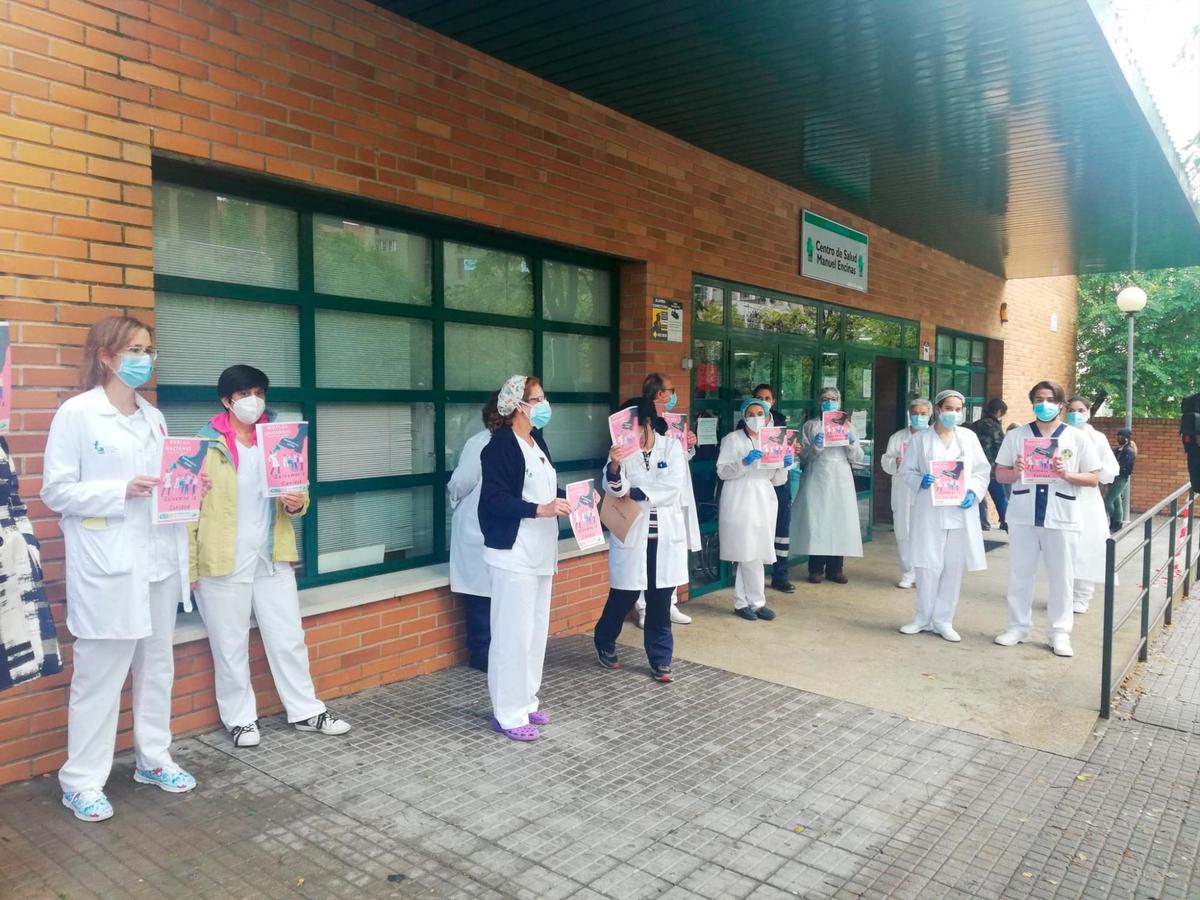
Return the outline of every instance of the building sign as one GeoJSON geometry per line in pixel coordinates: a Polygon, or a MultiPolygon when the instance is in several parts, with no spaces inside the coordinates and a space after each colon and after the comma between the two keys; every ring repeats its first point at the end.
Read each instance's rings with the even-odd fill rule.
{"type": "Polygon", "coordinates": [[[866,293],[868,283],[868,235],[805,210],[802,215],[801,252],[801,275],[866,293]]]}
{"type": "Polygon", "coordinates": [[[652,304],[652,314],[651,335],[654,340],[681,343],[683,339],[683,303],[655,297],[652,304]]]}

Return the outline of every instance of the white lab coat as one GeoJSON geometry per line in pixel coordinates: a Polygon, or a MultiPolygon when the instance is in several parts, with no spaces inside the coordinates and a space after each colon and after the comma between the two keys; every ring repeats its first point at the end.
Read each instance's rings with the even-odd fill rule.
{"type": "Polygon", "coordinates": [[[467,439],[447,486],[448,499],[453,510],[451,528],[450,559],[450,587],[453,592],[489,598],[491,592],[491,574],[484,560],[484,541],[478,518],[478,506],[482,477],[480,454],[493,435],[485,429],[467,439]]]}
{"type": "MultiPolygon", "coordinates": [[[[1109,521],[1099,486],[1078,488],[1078,493],[1082,525],[1075,561],[1074,574],[1076,580],[1103,584],[1105,580],[1105,563],[1109,521]]],[[[1100,484],[1111,484],[1119,472],[1119,465],[1106,437],[1086,422],[1081,428],[1077,429],[1091,439],[1100,465],[1100,484]]]]}
{"type": "Polygon", "coordinates": [[[720,558],[724,561],[774,563],[776,558],[774,540],[778,501],[773,487],[786,482],[788,473],[786,468],[761,468],[759,460],[745,466],[743,460],[752,450],[761,449],[758,437],[753,438],[744,430],[737,428],[722,439],[716,466],[718,476],[722,482],[719,510],[719,528],[720,558]]]}
{"type": "Polygon", "coordinates": [[[797,496],[801,509],[798,532],[792,543],[792,553],[803,555],[862,557],[863,553],[857,500],[851,465],[863,462],[864,454],[861,442],[852,430],[856,442],[844,447],[816,447],[813,443],[815,436],[824,432],[820,417],[805,422],[801,431],[803,442],[799,457],[804,470],[797,496]]]}
{"type": "Polygon", "coordinates": [[[620,467],[620,483],[616,486],[608,480],[607,467],[601,473],[606,493],[618,497],[625,497],[633,487],[639,488],[648,499],[639,503],[643,512],[622,541],[613,533],[608,533],[610,586],[618,590],[647,591],[647,546],[650,508],[657,509],[658,544],[656,558],[656,588],[672,588],[688,582],[686,515],[682,503],[686,484],[689,480],[686,458],[677,440],[656,435],[647,470],[640,450],[623,460],[620,467]]]}
{"type": "Polygon", "coordinates": [[[190,610],[187,533],[184,525],[152,525],[150,498],[126,499],[126,483],[136,475],[158,475],[163,439],[168,433],[161,413],[138,395],[135,400],[151,425],[151,441],[144,446],[109,400],[103,388],[98,387],[68,399],[55,414],[47,439],[41,499],[61,517],[66,559],[67,627],[76,638],[139,639],[151,636],[149,547],[153,528],[172,529],[176,537],[181,602],[190,610]]]}
{"type": "Polygon", "coordinates": [[[910,528],[911,506],[914,494],[902,477],[899,477],[900,468],[911,441],[921,432],[905,427],[890,437],[881,460],[882,470],[891,476],[890,500],[893,517],[894,534],[897,541],[905,541],[910,539],[910,528]]]}
{"type": "Polygon", "coordinates": [[[702,548],[698,512],[695,500],[690,468],[690,462],[695,455],[695,449],[685,451],[685,459],[687,463],[684,489],[681,501],[686,522],[687,538],[687,550],[698,553],[702,548]]]}
{"type": "Polygon", "coordinates": [[[960,528],[966,531],[965,563],[967,571],[979,571],[987,568],[979,514],[976,505],[967,510],[956,506],[933,506],[932,489],[920,489],[923,476],[931,472],[931,461],[963,458],[967,490],[974,491],[977,501],[985,495],[989,484],[991,467],[974,432],[959,425],[949,448],[944,446],[934,426],[917,433],[909,444],[899,475],[914,496],[911,511],[911,564],[914,568],[941,569],[943,564],[940,554],[944,545],[943,531],[960,528]]]}

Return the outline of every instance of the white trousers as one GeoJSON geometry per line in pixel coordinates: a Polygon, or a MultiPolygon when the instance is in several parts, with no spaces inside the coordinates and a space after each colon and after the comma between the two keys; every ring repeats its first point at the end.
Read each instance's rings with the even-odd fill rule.
{"type": "Polygon", "coordinates": [[[1096,583],[1081,579],[1075,579],[1073,583],[1073,600],[1089,606],[1095,592],[1096,583]]]}
{"type": "Polygon", "coordinates": [[[1044,563],[1048,585],[1046,633],[1048,640],[1059,634],[1071,634],[1073,622],[1072,591],[1074,557],[1079,532],[1009,523],[1009,583],[1007,596],[1008,627],[1028,634],[1032,629],[1032,606],[1035,581],[1040,566],[1044,563]]]}
{"type": "Polygon", "coordinates": [[[737,562],[736,569],[733,603],[735,609],[750,607],[757,610],[765,606],[766,602],[765,591],[765,571],[762,562],[737,562]]]}
{"type": "Polygon", "coordinates": [[[251,612],[257,622],[275,686],[290,723],[299,722],[325,712],[325,706],[316,696],[310,673],[308,656],[294,572],[289,564],[279,563],[272,574],[263,564],[251,582],[235,582],[226,577],[201,577],[196,594],[199,608],[206,627],[214,664],[216,698],[222,722],[229,729],[250,724],[258,718],[256,700],[250,674],[249,645],[251,612]]]}
{"type": "Polygon", "coordinates": [[[68,709],[67,760],[57,774],[63,792],[103,788],[112,770],[120,707],[121,694],[127,673],[132,672],[133,735],[137,768],[152,769],[172,765],[170,721],[174,666],[173,635],[181,589],[178,575],[150,584],[149,599],[152,634],[148,637],[135,640],[76,638],[73,649],[73,666],[68,709]]]}
{"type": "Polygon", "coordinates": [[[490,613],[491,638],[488,661],[488,687],[494,716],[503,729],[512,729],[529,724],[529,714],[539,709],[538,693],[542,678],[548,631],[553,575],[529,575],[492,567],[491,574],[492,591],[490,613]]]}
{"type": "MultiPolygon", "coordinates": [[[[644,592],[639,594],[635,604],[637,610],[639,614],[644,614],[646,609],[646,602],[644,592]]],[[[678,597],[677,590],[673,590],[671,596],[671,604],[673,608],[678,605],[678,597]]]]}
{"type": "Polygon", "coordinates": [[[914,622],[926,627],[953,626],[953,620],[959,597],[967,556],[967,532],[965,528],[942,529],[938,538],[941,542],[938,554],[941,560],[940,568],[915,568],[917,598],[914,622]]]}
{"type": "Polygon", "coordinates": [[[900,568],[901,580],[912,580],[914,577],[914,570],[911,563],[911,539],[906,538],[904,539],[897,539],[897,546],[900,568]]]}

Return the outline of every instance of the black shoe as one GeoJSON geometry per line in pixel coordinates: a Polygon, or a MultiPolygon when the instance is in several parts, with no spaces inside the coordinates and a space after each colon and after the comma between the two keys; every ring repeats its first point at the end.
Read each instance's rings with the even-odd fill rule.
{"type": "Polygon", "coordinates": [[[771,583],[771,589],[775,590],[782,593],[789,594],[795,592],[795,586],[786,578],[780,579],[773,579],[771,583]]]}
{"type": "Polygon", "coordinates": [[[734,614],[748,621],[756,621],[759,617],[753,609],[747,606],[748,607],[738,608],[734,609],[734,614]]]}
{"type": "Polygon", "coordinates": [[[763,606],[755,611],[758,619],[769,621],[776,619],[776,613],[767,606],[763,606]]]}
{"type": "Polygon", "coordinates": [[[601,666],[607,669],[619,669],[620,667],[618,656],[615,651],[606,651],[599,646],[595,645],[598,660],[601,666]]]}
{"type": "Polygon", "coordinates": [[[810,572],[808,576],[808,582],[814,584],[818,584],[822,583],[824,579],[824,575],[820,573],[814,573],[810,572]]]}
{"type": "Polygon", "coordinates": [[[656,666],[651,664],[652,677],[657,681],[661,683],[671,683],[673,680],[671,667],[669,665],[665,666],[656,666]]]}
{"type": "Polygon", "coordinates": [[[1009,530],[1008,524],[1005,522],[1001,522],[999,527],[1003,531],[1007,533],[1009,530]]]}
{"type": "Polygon", "coordinates": [[[828,579],[833,582],[839,584],[848,584],[848,579],[844,572],[839,571],[839,572],[828,575],[828,579]]]}
{"type": "Polygon", "coordinates": [[[990,531],[991,529],[990,523],[981,523],[981,531],[990,531]]]}

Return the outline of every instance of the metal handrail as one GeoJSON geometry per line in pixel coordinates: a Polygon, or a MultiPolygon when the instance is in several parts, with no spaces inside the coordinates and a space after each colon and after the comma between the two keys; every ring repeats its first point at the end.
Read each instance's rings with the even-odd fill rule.
{"type": "Polygon", "coordinates": [[[1100,706],[1100,716],[1106,719],[1110,716],[1112,693],[1138,661],[1146,662],[1151,628],[1161,619],[1164,625],[1171,625],[1175,599],[1189,594],[1194,579],[1200,578],[1200,554],[1193,560],[1194,534],[1197,501],[1200,497],[1190,484],[1186,483],[1106,540],[1104,600],[1104,625],[1100,706]],[[1141,554],[1141,586],[1133,602],[1117,619],[1114,608],[1116,573],[1141,554]],[[1116,632],[1136,613],[1140,612],[1140,635],[1137,647],[1123,665],[1117,677],[1113,679],[1113,648],[1116,632]],[[1185,560],[1180,584],[1176,585],[1175,566],[1180,515],[1186,515],[1185,560]],[[1167,559],[1155,572],[1151,571],[1154,539],[1164,528],[1168,528],[1167,559]],[[1117,563],[1116,548],[1122,539],[1133,534],[1140,526],[1142,534],[1140,541],[1117,563]],[[1152,588],[1165,573],[1166,587],[1164,601],[1151,613],[1152,588]],[[1168,517],[1156,527],[1154,519],[1165,511],[1168,517]],[[1184,506],[1180,507],[1180,497],[1187,497],[1184,506]]]}

